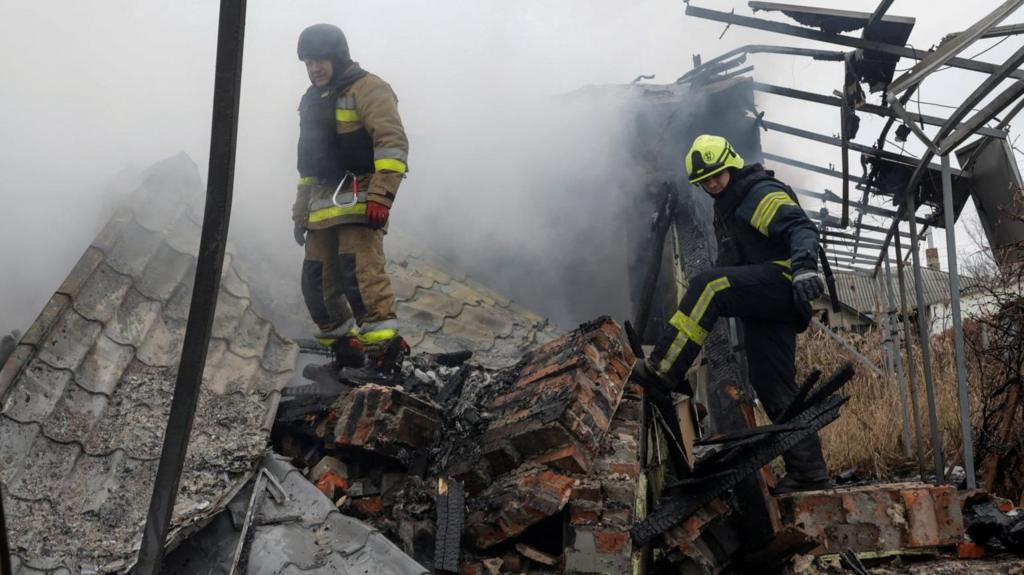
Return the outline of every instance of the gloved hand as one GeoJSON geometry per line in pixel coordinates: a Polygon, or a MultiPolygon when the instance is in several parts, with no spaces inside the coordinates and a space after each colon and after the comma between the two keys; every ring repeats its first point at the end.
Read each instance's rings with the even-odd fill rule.
{"type": "Polygon", "coordinates": [[[388,207],[372,200],[368,200],[366,213],[370,227],[374,229],[379,229],[384,227],[387,223],[390,211],[388,207]]]}
{"type": "Polygon", "coordinates": [[[667,393],[673,390],[673,384],[658,374],[654,365],[650,359],[643,359],[636,362],[630,375],[630,379],[644,387],[652,388],[663,393],[667,393]]]}
{"type": "Polygon", "coordinates": [[[306,242],[306,238],[305,237],[307,230],[303,223],[295,222],[293,230],[295,242],[300,246],[304,246],[306,242]]]}
{"type": "Polygon", "coordinates": [[[792,280],[795,300],[799,302],[809,302],[814,300],[821,296],[825,290],[825,286],[823,281],[816,270],[803,270],[795,273],[792,280]]]}

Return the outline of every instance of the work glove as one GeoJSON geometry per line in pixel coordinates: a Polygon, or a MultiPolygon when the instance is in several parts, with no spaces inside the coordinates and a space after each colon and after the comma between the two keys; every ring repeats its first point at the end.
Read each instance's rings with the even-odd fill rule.
{"type": "Polygon", "coordinates": [[[389,216],[389,207],[371,200],[367,201],[367,208],[366,213],[369,225],[374,229],[379,229],[384,227],[387,223],[389,216]]]}
{"type": "Polygon", "coordinates": [[[307,230],[303,223],[295,222],[293,230],[295,242],[300,246],[304,246],[306,242],[306,238],[305,237],[307,230]]]}
{"type": "Polygon", "coordinates": [[[795,273],[792,280],[794,295],[797,302],[810,302],[821,296],[825,290],[825,286],[823,281],[816,270],[803,270],[795,273]]]}

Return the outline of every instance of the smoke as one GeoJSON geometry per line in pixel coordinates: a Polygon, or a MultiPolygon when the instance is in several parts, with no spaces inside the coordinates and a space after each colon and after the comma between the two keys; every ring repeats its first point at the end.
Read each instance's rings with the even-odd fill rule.
{"type": "MultiPolygon", "coordinates": [[[[393,212],[391,244],[403,238],[439,252],[478,278],[565,325],[605,312],[621,318],[628,310],[626,279],[608,280],[627,269],[622,213],[635,208],[638,152],[631,149],[630,116],[615,97],[562,96],[588,85],[625,84],[640,74],[656,74],[655,82],[670,83],[690,67],[690,54],[702,53],[706,59],[744,43],[779,43],[779,37],[735,27],[720,41],[723,26],[686,17],[678,0],[643,0],[627,3],[599,0],[404,3],[254,0],[248,6],[232,230],[234,248],[270,264],[296,286],[302,252],[291,239],[290,206],[294,197],[298,99],[309,82],[294,52],[300,29],[314,22],[332,22],[345,29],[355,60],[393,85],[411,142],[410,169],[393,212]]],[[[218,8],[214,2],[113,0],[85,3],[44,0],[5,4],[0,25],[0,189],[4,198],[0,290],[0,330],[25,329],[127,191],[130,175],[167,156],[186,151],[206,174],[218,8]]],[[[808,89],[825,93],[836,87],[826,78],[817,62],[792,80],[809,83],[808,89]]],[[[792,72],[769,65],[758,72],[779,83],[792,72]]]]}

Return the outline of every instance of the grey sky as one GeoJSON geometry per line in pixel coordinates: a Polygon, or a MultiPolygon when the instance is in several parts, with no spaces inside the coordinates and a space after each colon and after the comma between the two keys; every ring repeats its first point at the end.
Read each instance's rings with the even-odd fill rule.
{"type": "MultiPolygon", "coordinates": [[[[302,27],[321,20],[336,23],[346,31],[356,60],[394,85],[412,142],[411,170],[395,211],[395,226],[420,231],[436,223],[445,234],[490,231],[498,244],[504,235],[528,249],[544,249],[514,235],[516,223],[502,217],[518,201],[517,211],[543,206],[543,195],[509,193],[531,168],[536,134],[551,135],[551,126],[535,131],[525,110],[543,110],[545,98],[589,84],[627,82],[639,74],[656,74],[655,82],[670,82],[691,67],[690,55],[699,51],[706,59],[746,43],[815,44],[733,26],[719,41],[724,25],[685,17],[683,3],[675,0],[563,0],[390,2],[253,0],[249,1],[234,219],[235,233],[250,233],[300,259],[291,242],[288,215],[294,187],[295,106],[308,81],[295,56],[295,40],[302,27]],[[453,207],[473,216],[448,220],[453,207]]],[[[161,0],[36,1],[0,0],[0,187],[4,198],[0,295],[1,327],[25,327],[102,224],[119,192],[107,186],[118,172],[139,168],[184,149],[206,172],[217,11],[215,1],[161,0]]],[[[994,0],[969,3],[896,0],[889,13],[918,17],[911,43],[924,50],[945,34],[965,27],[999,4],[994,0]]],[[[757,79],[826,94],[839,87],[841,70],[836,64],[774,56],[753,56],[757,79]]],[[[770,118],[827,133],[837,131],[836,114],[829,108],[764,97],[760,102],[770,118]]],[[[922,100],[954,105],[983,78],[970,72],[946,71],[925,82],[922,100]]],[[[766,147],[819,163],[839,163],[839,153],[781,135],[766,134],[766,147]]],[[[603,168],[547,157],[566,177],[603,168]]],[[[749,14],[745,2],[705,0],[703,6],[749,14]]],[[[983,57],[998,62],[1021,44],[1013,37],[983,57]]],[[[801,187],[839,189],[839,181],[801,176],[801,187]]],[[[859,140],[868,144],[881,125],[865,117],[859,140]]],[[[843,9],[871,11],[876,1],[843,1],[843,9]]],[[[923,110],[940,116],[942,110],[923,103],[923,110]]],[[[556,141],[539,148],[553,151],[556,141]]],[[[1022,20],[1017,12],[1006,23],[1022,20]]]]}

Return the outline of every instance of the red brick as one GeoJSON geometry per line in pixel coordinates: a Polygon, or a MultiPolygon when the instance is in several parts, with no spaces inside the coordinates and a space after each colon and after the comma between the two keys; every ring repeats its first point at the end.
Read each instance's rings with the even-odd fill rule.
{"type": "Polygon", "coordinates": [[[379,496],[372,496],[370,497],[365,497],[352,500],[352,506],[361,513],[366,516],[375,516],[380,514],[383,510],[383,499],[379,496]]]}
{"type": "Polygon", "coordinates": [[[618,554],[626,550],[630,543],[629,532],[601,531],[595,532],[595,541],[597,550],[602,553],[613,554],[618,554]]]}
{"type": "Polygon", "coordinates": [[[518,471],[514,476],[504,478],[470,500],[470,511],[466,518],[465,529],[468,538],[475,547],[485,549],[516,536],[540,521],[560,512],[569,499],[575,480],[549,470],[533,467],[518,471]]]}
{"type": "Polygon", "coordinates": [[[333,471],[327,471],[322,474],[320,479],[316,481],[315,486],[322,492],[333,501],[346,492],[349,488],[349,483],[347,479],[338,475],[333,471]]]}
{"type": "Polygon", "coordinates": [[[593,525],[598,523],[600,519],[600,512],[595,510],[586,509],[578,506],[570,506],[570,523],[573,525],[593,525]]]}
{"type": "Polygon", "coordinates": [[[535,463],[546,464],[557,469],[571,473],[585,473],[588,466],[588,459],[585,453],[576,445],[572,444],[560,449],[532,458],[535,463]]]}
{"type": "Polygon", "coordinates": [[[957,545],[958,558],[963,559],[978,559],[984,557],[985,553],[985,548],[973,542],[962,542],[957,545]]]}
{"type": "Polygon", "coordinates": [[[417,448],[429,446],[433,441],[439,427],[439,414],[436,406],[411,396],[401,389],[374,385],[365,385],[355,389],[332,408],[337,419],[333,427],[335,444],[346,446],[355,446],[393,456],[402,446],[417,448]]]}

